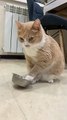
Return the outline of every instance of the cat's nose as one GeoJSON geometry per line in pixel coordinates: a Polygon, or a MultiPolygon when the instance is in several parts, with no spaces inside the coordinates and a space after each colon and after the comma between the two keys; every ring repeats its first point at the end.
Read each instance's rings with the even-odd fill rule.
{"type": "Polygon", "coordinates": [[[30,45],[25,45],[25,47],[30,47],[30,45]]]}
{"type": "Polygon", "coordinates": [[[24,43],[25,47],[29,47],[30,46],[28,42],[26,40],[24,43]]]}

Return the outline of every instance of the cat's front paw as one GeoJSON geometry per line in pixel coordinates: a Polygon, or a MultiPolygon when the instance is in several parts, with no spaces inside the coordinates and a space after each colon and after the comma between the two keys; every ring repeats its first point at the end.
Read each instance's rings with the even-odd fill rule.
{"type": "Polygon", "coordinates": [[[24,79],[31,82],[31,84],[35,84],[36,83],[36,79],[32,76],[28,75],[26,75],[24,79]]]}
{"type": "Polygon", "coordinates": [[[47,81],[49,82],[47,83],[53,83],[55,81],[51,79],[47,81]]]}
{"type": "Polygon", "coordinates": [[[24,76],[24,79],[32,82],[34,79],[34,77],[29,75],[25,75],[27,76],[24,76]]]}

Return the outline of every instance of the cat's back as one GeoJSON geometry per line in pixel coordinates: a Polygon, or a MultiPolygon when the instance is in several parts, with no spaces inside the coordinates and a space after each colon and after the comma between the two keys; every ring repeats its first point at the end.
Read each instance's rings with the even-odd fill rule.
{"type": "Polygon", "coordinates": [[[50,52],[54,58],[57,57],[55,58],[59,57],[62,57],[63,59],[63,54],[59,45],[56,41],[57,40],[55,40],[50,36],[48,35],[46,42],[44,46],[44,50],[49,51],[50,51],[50,52]]]}
{"type": "Polygon", "coordinates": [[[58,74],[62,73],[62,72],[64,69],[65,65],[63,53],[59,45],[56,41],[57,40],[55,40],[50,36],[48,36],[48,40],[47,44],[49,47],[51,53],[52,59],[54,63],[54,65],[52,69],[51,68],[51,72],[55,73],[53,74],[58,74]]]}
{"type": "Polygon", "coordinates": [[[58,44],[51,36],[47,36],[47,39],[45,43],[43,48],[41,50],[40,48],[38,59],[40,60],[38,61],[43,61],[45,64],[45,66],[49,66],[50,65],[51,66],[49,72],[54,74],[58,74],[62,73],[62,72],[64,69],[65,64],[64,63],[64,59],[63,54],[58,44]]]}

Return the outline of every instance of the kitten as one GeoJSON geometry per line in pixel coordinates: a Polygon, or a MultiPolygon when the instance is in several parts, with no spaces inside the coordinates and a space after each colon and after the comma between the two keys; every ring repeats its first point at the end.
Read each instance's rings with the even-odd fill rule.
{"type": "Polygon", "coordinates": [[[64,60],[63,55],[57,42],[50,36],[46,34],[40,23],[40,21],[41,20],[37,19],[34,21],[24,23],[16,22],[18,30],[18,35],[19,39],[23,46],[24,50],[24,52],[26,60],[29,73],[25,76],[26,81],[27,80],[31,80],[32,82],[33,83],[40,80],[44,81],[53,82],[53,80],[59,77],[60,76],[64,69],[64,60]]]}

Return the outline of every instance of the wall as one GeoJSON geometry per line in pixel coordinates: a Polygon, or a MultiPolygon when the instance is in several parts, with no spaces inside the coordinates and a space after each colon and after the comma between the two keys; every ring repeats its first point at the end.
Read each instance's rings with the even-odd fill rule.
{"type": "Polygon", "coordinates": [[[15,2],[6,0],[2,0],[2,3],[0,0],[0,54],[5,54],[4,51],[4,34],[5,20],[5,8],[4,7],[5,3],[12,4],[18,6],[20,6],[24,8],[27,8],[26,4],[22,3],[22,4],[15,2]],[[4,1],[5,1],[5,2],[4,3],[4,1]]]}
{"type": "Polygon", "coordinates": [[[47,2],[48,2],[52,0],[47,0],[47,2]]]}
{"type": "Polygon", "coordinates": [[[19,0],[18,1],[12,0],[0,0],[1,1],[6,2],[4,3],[9,3],[15,5],[26,7],[27,6],[25,0],[22,1],[23,0],[21,0],[22,2],[18,2],[19,0]],[[24,1],[25,2],[23,2],[23,1],[24,1]]]}
{"type": "Polygon", "coordinates": [[[47,0],[47,2],[53,1],[51,0],[47,0]]]}
{"type": "Polygon", "coordinates": [[[3,44],[4,36],[4,26],[5,14],[4,6],[0,5],[0,54],[2,51],[3,44]]]}
{"type": "Polygon", "coordinates": [[[65,54],[66,64],[67,62],[67,31],[65,30],[63,31],[64,39],[64,48],[65,54]]]}

